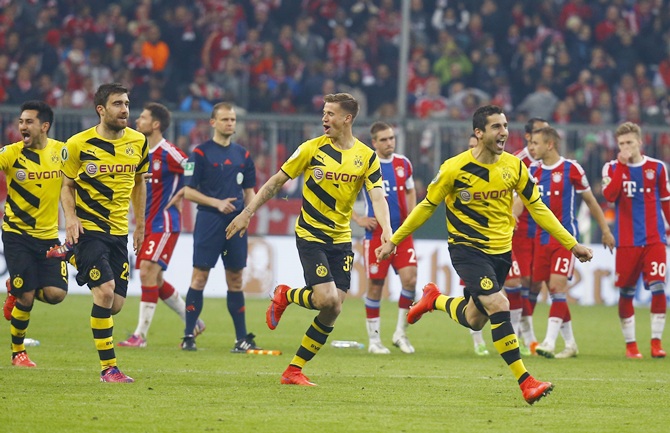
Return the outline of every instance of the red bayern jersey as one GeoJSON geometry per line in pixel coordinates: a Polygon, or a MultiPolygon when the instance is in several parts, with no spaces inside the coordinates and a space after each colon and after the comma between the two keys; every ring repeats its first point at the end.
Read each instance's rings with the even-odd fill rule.
{"type": "Polygon", "coordinates": [[[150,150],[150,168],[152,176],[147,188],[146,213],[146,233],[181,232],[180,212],[175,206],[166,209],[167,204],[177,191],[183,187],[183,176],[184,170],[182,165],[188,159],[184,152],[164,139],[150,150]]]}
{"type": "MultiPolygon", "coordinates": [[[[518,220],[517,227],[515,231],[515,236],[518,236],[528,238],[535,238],[536,224],[530,217],[528,210],[524,207],[523,211],[518,220]]],[[[528,167],[537,160],[533,159],[528,151],[528,147],[527,146],[517,151],[514,155],[516,156],[528,167]]]]}
{"type": "MultiPolygon", "coordinates": [[[[380,158],[380,162],[385,196],[388,203],[391,226],[394,232],[397,230],[407,217],[408,211],[406,194],[408,190],[414,189],[413,169],[410,160],[404,156],[394,153],[389,160],[385,160],[380,158]]],[[[366,215],[369,217],[374,217],[374,213],[371,200],[367,191],[365,191],[366,209],[366,215]]],[[[380,236],[382,231],[380,225],[377,225],[374,233],[366,230],[366,239],[371,239],[373,235],[380,236]]]]}
{"type": "Polygon", "coordinates": [[[659,243],[666,243],[665,226],[662,214],[662,203],[670,199],[670,188],[668,181],[667,169],[662,161],[643,155],[643,160],[636,164],[622,164],[616,159],[605,164],[602,174],[603,182],[603,194],[606,200],[615,203],[616,213],[614,232],[618,247],[623,246],[644,246],[659,243]]]}
{"type": "MultiPolygon", "coordinates": [[[[530,166],[530,171],[535,180],[544,203],[554,214],[571,235],[579,240],[579,233],[576,215],[576,194],[590,190],[590,186],[583,168],[575,161],[561,157],[558,162],[550,166],[536,162],[530,166]]],[[[559,244],[550,234],[538,226],[536,236],[540,241],[540,245],[559,244]]]]}

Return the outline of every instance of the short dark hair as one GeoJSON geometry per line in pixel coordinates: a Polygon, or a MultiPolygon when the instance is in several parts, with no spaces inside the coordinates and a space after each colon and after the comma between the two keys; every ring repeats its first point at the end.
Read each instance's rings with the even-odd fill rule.
{"type": "Polygon", "coordinates": [[[352,115],[352,120],[355,119],[359,112],[359,103],[351,94],[347,93],[338,93],[334,94],[329,94],[324,96],[324,102],[329,103],[335,103],[339,104],[342,109],[347,113],[352,115]]]}
{"type": "Polygon", "coordinates": [[[96,115],[97,113],[97,106],[101,105],[105,107],[110,95],[119,94],[129,94],[128,89],[119,83],[107,83],[99,86],[94,96],[94,106],[96,109],[96,115]]]}
{"type": "Polygon", "coordinates": [[[47,129],[47,133],[53,124],[54,114],[52,109],[46,102],[37,100],[30,100],[23,103],[20,108],[21,112],[28,110],[32,110],[37,111],[37,118],[43,123],[49,123],[49,128],[47,129]]]}
{"type": "Polygon", "coordinates": [[[372,124],[370,128],[370,134],[373,139],[376,139],[376,134],[381,131],[384,131],[388,129],[393,129],[390,125],[386,123],[381,121],[377,121],[372,124]]]}
{"type": "Polygon", "coordinates": [[[234,110],[235,106],[229,102],[219,102],[212,107],[212,113],[210,117],[212,119],[216,119],[216,114],[220,109],[224,108],[227,110],[234,110]]]}
{"type": "Polygon", "coordinates": [[[160,129],[161,133],[165,132],[169,126],[171,121],[171,116],[169,110],[163,105],[159,103],[153,102],[149,102],[144,105],[144,109],[148,110],[151,114],[152,119],[159,121],[160,125],[160,129]]]}
{"type": "Polygon", "coordinates": [[[547,123],[549,122],[545,119],[540,117],[531,117],[526,123],[524,129],[525,129],[525,133],[532,134],[534,131],[536,122],[537,123],[547,123]]]}
{"type": "Polygon", "coordinates": [[[503,109],[496,105],[486,105],[478,108],[473,115],[473,120],[472,118],[473,126],[473,130],[478,129],[484,131],[486,126],[488,117],[494,114],[503,114],[503,109]]]}
{"type": "Polygon", "coordinates": [[[558,151],[559,147],[560,149],[561,139],[560,135],[557,130],[551,127],[543,127],[533,131],[533,134],[538,134],[542,136],[544,141],[552,141],[558,151]]]}

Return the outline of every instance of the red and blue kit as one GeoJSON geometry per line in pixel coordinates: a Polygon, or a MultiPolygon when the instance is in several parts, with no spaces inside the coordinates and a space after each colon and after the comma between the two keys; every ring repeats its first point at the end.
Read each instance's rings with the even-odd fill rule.
{"type": "Polygon", "coordinates": [[[616,213],[614,232],[617,249],[616,259],[617,287],[634,287],[640,274],[643,273],[645,285],[657,281],[665,281],[666,257],[666,237],[663,216],[668,220],[670,216],[670,189],[666,167],[662,161],[644,156],[641,162],[636,164],[621,164],[618,160],[611,161],[603,167],[603,196],[609,201],[615,203],[616,213]]]}
{"type": "MultiPolygon", "coordinates": [[[[409,211],[407,205],[407,190],[414,190],[413,168],[409,159],[402,155],[394,154],[386,160],[380,158],[380,162],[385,196],[389,206],[391,226],[394,233],[407,217],[409,211]]],[[[365,237],[366,262],[369,278],[382,279],[386,277],[390,264],[397,270],[407,266],[416,266],[416,257],[412,237],[408,237],[399,244],[396,250],[396,254],[389,259],[377,264],[375,249],[381,245],[381,226],[377,225],[374,231],[366,230],[365,237]]],[[[365,194],[366,216],[375,217],[371,200],[366,190],[365,194]]]]}
{"type": "MultiPolygon", "coordinates": [[[[589,182],[582,167],[575,161],[566,159],[561,157],[557,163],[551,166],[535,163],[530,166],[530,172],[535,179],[543,201],[573,237],[579,240],[579,233],[576,215],[576,194],[590,190],[589,182]]],[[[548,281],[550,273],[565,275],[571,278],[574,268],[574,256],[546,231],[538,227],[536,236],[535,253],[532,277],[533,281],[548,281]]]]}

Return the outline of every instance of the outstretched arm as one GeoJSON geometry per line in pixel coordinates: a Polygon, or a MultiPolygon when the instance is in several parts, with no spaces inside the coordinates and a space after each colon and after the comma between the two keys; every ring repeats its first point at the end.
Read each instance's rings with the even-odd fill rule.
{"type": "Polygon", "coordinates": [[[437,205],[432,203],[426,199],[424,199],[415,207],[407,218],[392,237],[390,241],[383,244],[375,250],[378,260],[385,260],[392,254],[396,246],[428,220],[437,208],[437,205]]]}
{"type": "Polygon", "coordinates": [[[286,173],[280,170],[268,180],[238,216],[233,219],[226,229],[226,238],[230,239],[235,233],[240,232],[240,236],[243,236],[247,229],[251,218],[256,211],[260,207],[279,192],[281,188],[290,178],[286,173]]]}

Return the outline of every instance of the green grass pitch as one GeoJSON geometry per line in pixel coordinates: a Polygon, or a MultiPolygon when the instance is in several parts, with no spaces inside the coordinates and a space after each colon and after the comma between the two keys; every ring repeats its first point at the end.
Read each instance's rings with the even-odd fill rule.
{"type": "MultiPolygon", "coordinates": [[[[91,296],[71,295],[60,306],[35,305],[28,336],[41,341],[41,346],[27,349],[37,368],[25,369],[10,366],[9,323],[3,325],[6,352],[0,364],[0,432],[376,432],[634,432],[667,431],[670,420],[670,359],[652,359],[649,354],[649,308],[637,308],[638,341],[644,360],[626,360],[616,307],[570,307],[580,354],[576,359],[550,360],[533,357],[524,359],[528,370],[539,379],[555,382],[554,392],[531,407],[525,403],[508,367],[493,349],[488,325],[484,334],[492,355],[478,358],[473,352],[470,334],[439,311],[426,315],[407,331],[417,353],[405,356],[390,344],[398,309],[391,301],[382,302],[382,339],[392,350],[391,356],[368,355],[366,350],[325,348],[306,367],[305,374],[320,386],[312,388],[279,385],[280,375],[292,357],[315,312],[290,305],[275,332],[267,329],[264,320],[268,299],[247,299],[247,323],[262,348],[282,350],[282,356],[267,356],[231,354],[234,337],[225,299],[206,299],[203,315],[208,330],[197,340],[198,352],[179,351],[182,322],[164,304],[158,307],[146,349],[116,348],[120,369],[137,380],[134,384],[99,384],[99,365],[89,326],[91,296]]],[[[359,299],[348,299],[330,340],[358,340],[367,344],[363,302],[359,299]]],[[[118,343],[135,329],[139,299],[132,296],[115,320],[115,338],[118,343]]],[[[543,338],[548,307],[539,304],[534,318],[537,337],[543,338]]]]}

